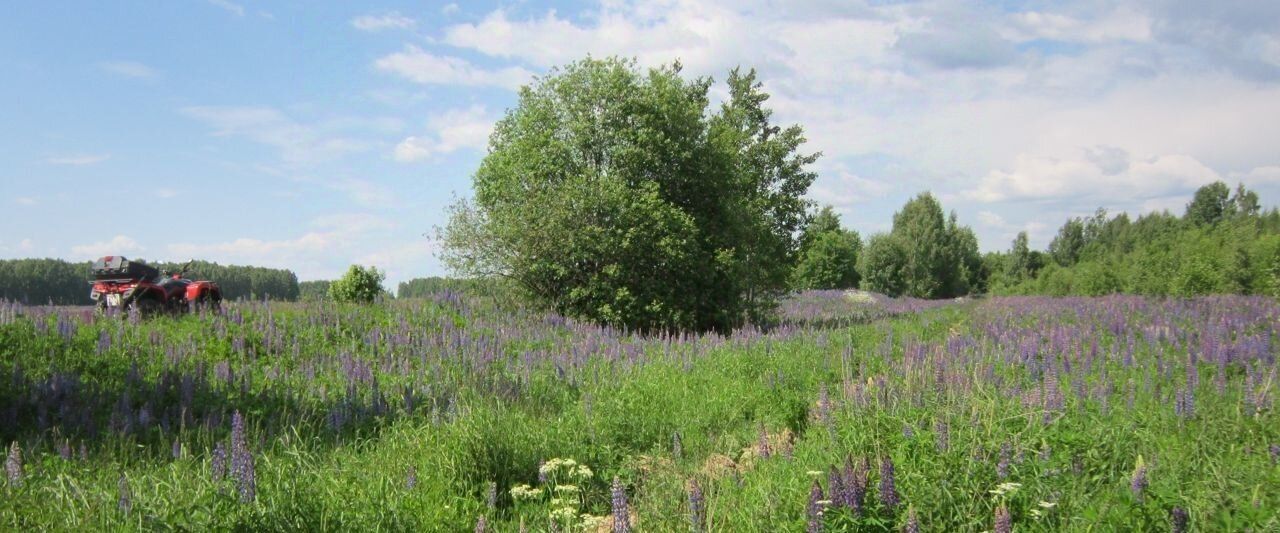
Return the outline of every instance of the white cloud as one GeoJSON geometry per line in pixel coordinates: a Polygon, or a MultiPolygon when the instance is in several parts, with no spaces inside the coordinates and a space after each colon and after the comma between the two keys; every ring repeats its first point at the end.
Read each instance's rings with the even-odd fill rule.
{"type": "Polygon", "coordinates": [[[1148,42],[1152,39],[1152,18],[1146,14],[1127,7],[1119,8],[1085,18],[1062,13],[1031,11],[1012,14],[1004,31],[1011,38],[1024,41],[1040,39],[1082,43],[1100,43],[1114,41],[1148,42]]]}
{"type": "Polygon", "coordinates": [[[132,61],[104,61],[97,64],[98,68],[110,73],[127,77],[145,79],[153,78],[158,74],[155,70],[144,64],[132,61]]]}
{"type": "Polygon", "coordinates": [[[71,253],[73,257],[86,258],[96,258],[109,255],[120,255],[144,252],[146,248],[141,245],[134,239],[123,235],[118,235],[108,240],[88,244],[72,246],[71,253]]]}
{"type": "Polygon", "coordinates": [[[437,55],[426,51],[414,45],[406,45],[403,50],[378,59],[375,63],[377,69],[396,74],[416,83],[428,84],[475,86],[491,86],[512,89],[530,81],[533,73],[520,67],[507,67],[494,70],[489,70],[478,67],[461,58],[437,55]]]}
{"type": "Polygon", "coordinates": [[[394,11],[389,13],[378,15],[365,15],[357,17],[351,20],[351,25],[359,30],[373,32],[388,29],[411,29],[416,25],[416,21],[397,12],[394,11]]]}
{"type": "Polygon", "coordinates": [[[891,184],[861,177],[843,168],[839,168],[832,172],[821,173],[820,176],[810,188],[809,197],[820,204],[830,205],[841,208],[847,208],[853,205],[884,197],[894,189],[891,184]]]}
{"type": "Polygon", "coordinates": [[[457,3],[449,3],[441,8],[441,13],[445,15],[452,15],[458,13],[460,9],[457,3]]]}
{"type": "Polygon", "coordinates": [[[1137,199],[1157,197],[1189,190],[1219,179],[1220,175],[1194,158],[1184,155],[1163,155],[1140,159],[1129,159],[1122,165],[1105,168],[1087,153],[1075,158],[1060,158],[1048,156],[1019,155],[1011,169],[991,171],[976,187],[968,192],[969,196],[979,201],[988,202],[1029,199],[1047,199],[1077,197],[1104,199],[1122,197],[1137,199]]]}
{"type": "MultiPolygon", "coordinates": [[[[399,246],[395,241],[396,224],[380,216],[364,213],[345,213],[320,216],[310,223],[311,228],[294,237],[277,239],[261,239],[246,237],[211,243],[175,243],[166,247],[166,253],[173,258],[201,258],[229,264],[248,264],[293,270],[302,279],[332,279],[341,274],[355,257],[364,262],[364,257],[380,252],[391,254],[399,246]]],[[[410,248],[417,243],[409,242],[403,245],[410,248]]]]}
{"type": "Polygon", "coordinates": [[[328,187],[345,193],[357,204],[366,207],[394,207],[400,203],[392,190],[386,187],[370,181],[355,179],[347,179],[326,183],[328,187]]]}
{"type": "Polygon", "coordinates": [[[228,0],[208,0],[208,3],[224,10],[230,13],[241,17],[245,15],[245,10],[243,6],[232,2],[228,0]]]}
{"type": "Polygon", "coordinates": [[[316,163],[333,159],[342,155],[367,149],[368,143],[328,132],[324,127],[299,123],[277,109],[266,107],[211,106],[192,106],[181,110],[185,115],[203,122],[214,128],[213,135],[223,137],[234,136],[245,137],[255,142],[277,148],[285,162],[300,164],[316,163]]]}
{"type": "Polygon", "coordinates": [[[14,200],[17,204],[25,206],[32,206],[38,204],[37,200],[31,197],[19,197],[14,200]]]}
{"type": "Polygon", "coordinates": [[[414,162],[429,158],[435,155],[447,154],[463,149],[481,149],[485,148],[496,117],[487,112],[484,106],[475,105],[465,109],[456,109],[433,115],[427,121],[428,134],[424,136],[409,136],[396,146],[393,155],[395,160],[403,162],[414,162]]]}
{"type": "Polygon", "coordinates": [[[157,197],[163,199],[170,199],[176,197],[181,193],[173,189],[167,188],[156,188],[158,189],[153,190],[153,194],[157,197]]]}
{"type": "Polygon", "coordinates": [[[45,160],[47,163],[57,165],[84,166],[96,164],[107,160],[111,157],[110,154],[79,154],[73,155],[49,157],[45,160]]]}

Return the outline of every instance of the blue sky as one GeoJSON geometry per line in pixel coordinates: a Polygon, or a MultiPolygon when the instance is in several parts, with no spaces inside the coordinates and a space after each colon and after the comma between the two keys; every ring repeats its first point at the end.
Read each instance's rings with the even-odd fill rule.
{"type": "Polygon", "coordinates": [[[0,203],[0,257],[57,257],[80,260],[111,253],[160,259],[206,258],[222,262],[292,268],[303,280],[333,277],[354,261],[387,269],[390,282],[443,273],[428,237],[455,195],[467,196],[492,123],[514,102],[514,89],[535,75],[587,54],[633,56],[648,66],[680,59],[689,73],[720,78],[736,64],[759,68],[780,121],[805,125],[812,150],[823,152],[811,198],[837,206],[847,225],[865,234],[887,229],[893,211],[916,192],[931,190],[977,232],[984,250],[1004,249],[1017,231],[1028,230],[1033,246],[1045,246],[1062,220],[1101,208],[1135,213],[1168,208],[1179,212],[1197,186],[1218,179],[1247,183],[1275,206],[1280,187],[1280,2],[933,2],[737,1],[434,3],[263,2],[190,0],[169,2],[72,2],[8,6],[0,26],[0,203]]]}

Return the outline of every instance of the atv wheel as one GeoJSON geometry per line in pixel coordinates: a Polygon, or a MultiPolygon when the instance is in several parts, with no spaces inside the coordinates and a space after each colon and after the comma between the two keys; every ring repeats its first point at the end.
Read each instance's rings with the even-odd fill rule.
{"type": "Polygon", "coordinates": [[[203,295],[195,303],[195,308],[197,312],[202,314],[205,310],[211,314],[217,314],[220,310],[220,300],[207,295],[203,295]]]}
{"type": "Polygon", "coordinates": [[[147,297],[135,301],[134,304],[141,318],[145,319],[154,317],[163,311],[163,306],[156,298],[147,297]]]}

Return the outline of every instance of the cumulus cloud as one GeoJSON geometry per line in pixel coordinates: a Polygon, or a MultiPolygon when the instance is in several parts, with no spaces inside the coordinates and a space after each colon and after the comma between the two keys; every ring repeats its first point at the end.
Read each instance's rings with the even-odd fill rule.
{"type": "Polygon", "coordinates": [[[1194,158],[1184,155],[1163,155],[1140,159],[1129,158],[1116,166],[1105,168],[1087,154],[1074,158],[1063,158],[1027,155],[1018,156],[1012,169],[991,171],[976,187],[968,192],[971,197],[986,202],[1027,199],[1047,199],[1067,197],[1089,197],[1103,199],[1119,194],[1136,199],[1157,197],[1174,192],[1183,192],[1220,179],[1220,175],[1194,158]]]}
{"type": "Polygon", "coordinates": [[[227,0],[208,0],[208,3],[226,11],[239,17],[243,17],[245,13],[245,10],[243,6],[227,0]]]}
{"type": "Polygon", "coordinates": [[[403,162],[414,162],[426,159],[436,155],[447,154],[463,149],[483,149],[487,144],[488,138],[497,117],[487,112],[484,106],[474,105],[465,109],[455,109],[432,115],[427,122],[428,133],[423,136],[411,136],[406,138],[395,147],[393,156],[395,160],[403,162]]]}
{"type": "Polygon", "coordinates": [[[50,164],[58,165],[79,166],[84,166],[96,164],[110,159],[110,154],[78,154],[71,155],[48,157],[45,161],[50,164]]]}
{"type": "Polygon", "coordinates": [[[155,77],[157,73],[154,69],[144,64],[132,61],[104,61],[97,64],[98,67],[104,71],[121,76],[135,78],[147,79],[155,77]]]}
{"type": "Polygon", "coordinates": [[[318,217],[312,220],[309,228],[295,236],[276,239],[264,239],[244,237],[223,241],[199,243],[185,242],[171,244],[164,249],[170,258],[196,257],[231,264],[248,264],[293,270],[302,279],[333,279],[341,274],[354,258],[359,262],[386,268],[397,265],[402,270],[422,266],[410,264],[414,260],[426,260],[416,252],[421,243],[416,239],[406,238],[398,242],[398,225],[386,218],[368,213],[338,213],[318,217]],[[370,261],[370,258],[386,258],[386,261],[370,261]]]}
{"type": "MultiPolygon", "coordinates": [[[[916,191],[928,189],[965,209],[1001,215],[1004,226],[985,224],[994,240],[1043,218],[1080,214],[1102,203],[1136,210],[1180,204],[1204,181],[1222,178],[1267,184],[1280,162],[1273,146],[1280,133],[1280,3],[1269,2],[1195,2],[1164,0],[1140,3],[1072,2],[996,7],[940,1],[880,2],[800,0],[782,5],[766,0],[665,0],[655,3],[599,1],[570,16],[529,7],[497,8],[470,21],[446,25],[430,43],[464,50],[468,55],[419,48],[413,44],[378,61],[377,68],[426,84],[513,87],[519,84],[494,81],[503,68],[542,72],[590,54],[634,56],[643,67],[680,60],[689,75],[712,75],[720,80],[736,65],[758,68],[778,122],[804,124],[809,151],[823,151],[823,166],[810,194],[819,201],[859,205],[858,212],[887,211],[916,191]],[[870,156],[883,157],[894,165],[864,164],[870,156]]],[[[401,141],[395,156],[403,161],[428,158],[450,145],[432,130],[401,141]]],[[[725,97],[718,86],[712,100],[725,97]]]]}
{"type": "Polygon", "coordinates": [[[352,26],[363,31],[374,32],[389,29],[410,29],[416,26],[416,21],[397,12],[392,12],[379,15],[365,15],[357,17],[351,20],[352,26]]]}
{"type": "Polygon", "coordinates": [[[26,206],[32,206],[38,204],[37,200],[31,197],[19,197],[14,200],[16,204],[26,206]]]}
{"type": "Polygon", "coordinates": [[[147,251],[144,247],[132,238],[124,235],[117,235],[109,240],[80,245],[72,246],[71,253],[73,257],[86,258],[95,258],[110,255],[134,254],[147,251]]]}
{"type": "Polygon", "coordinates": [[[508,67],[490,70],[478,67],[461,58],[439,55],[428,52],[415,45],[406,45],[402,51],[390,54],[377,60],[374,65],[377,69],[395,74],[417,83],[431,85],[492,86],[513,89],[531,80],[532,72],[520,67],[508,67]]]}
{"type": "Polygon", "coordinates": [[[331,133],[322,127],[300,123],[276,109],[267,107],[215,106],[192,106],[180,110],[187,116],[205,123],[214,129],[213,135],[221,137],[243,137],[258,143],[277,148],[285,162],[300,164],[322,162],[349,153],[367,149],[368,143],[331,133]]]}

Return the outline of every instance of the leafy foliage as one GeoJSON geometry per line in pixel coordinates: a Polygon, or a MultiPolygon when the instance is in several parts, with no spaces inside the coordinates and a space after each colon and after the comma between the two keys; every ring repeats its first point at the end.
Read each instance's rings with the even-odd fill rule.
{"type": "Polygon", "coordinates": [[[859,235],[854,231],[841,228],[839,218],[831,207],[827,206],[822,209],[806,227],[801,235],[799,259],[792,275],[792,286],[797,289],[841,289],[857,287],[860,279],[857,268],[857,261],[862,245],[859,235]]]}
{"type": "MultiPolygon", "coordinates": [[[[1101,209],[1091,217],[1067,220],[1048,249],[1055,261],[1051,266],[1027,276],[1013,275],[1012,271],[992,281],[993,292],[1002,294],[1098,295],[1120,293],[1156,295],[1253,294],[1280,295],[1275,272],[1280,271],[1280,211],[1261,212],[1257,194],[1239,186],[1233,195],[1224,183],[1219,182],[1199,188],[1181,219],[1167,212],[1147,214],[1132,222],[1125,213],[1111,218],[1101,209]]],[[[1016,243],[1014,250],[995,259],[1013,271],[1021,253],[1016,243]]]]}
{"type": "Polygon", "coordinates": [[[764,317],[786,284],[799,247],[794,236],[806,221],[807,201],[802,197],[815,175],[806,169],[817,157],[796,153],[804,140],[800,127],[775,127],[754,72],[730,72],[727,99],[717,113],[707,113],[710,79],[683,80],[680,65],[640,71],[632,61],[586,59],[557,70],[520,91],[519,103],[495,126],[488,153],[474,177],[475,201],[458,201],[442,234],[445,263],[463,276],[510,278],[537,302],[567,315],[639,330],[722,329],[764,317]]]}
{"type": "Polygon", "coordinates": [[[865,253],[869,259],[860,263],[860,271],[866,289],[894,296],[905,295],[920,298],[949,298],[985,290],[987,273],[978,249],[976,237],[970,228],[959,225],[954,212],[949,218],[944,216],[941,206],[931,194],[923,193],[908,202],[894,216],[892,232],[879,239],[872,237],[865,253]]]}
{"type": "Polygon", "coordinates": [[[337,302],[364,303],[372,303],[385,292],[380,283],[385,279],[385,275],[372,266],[366,268],[359,265],[351,265],[346,273],[339,279],[331,283],[328,290],[329,298],[337,302]]]}

